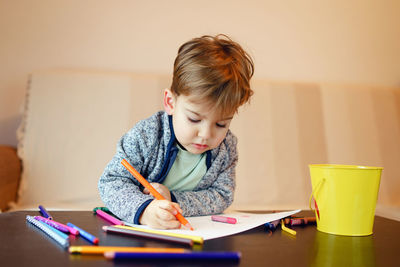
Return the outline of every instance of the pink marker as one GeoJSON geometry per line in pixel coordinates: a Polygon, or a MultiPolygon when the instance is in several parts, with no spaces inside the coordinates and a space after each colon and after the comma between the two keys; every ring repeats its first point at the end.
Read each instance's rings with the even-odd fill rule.
{"type": "Polygon", "coordinates": [[[68,229],[70,233],[76,236],[80,234],[79,232],[80,231],[76,229],[69,226],[65,225],[68,229]]]}
{"type": "Polygon", "coordinates": [[[234,218],[223,216],[216,215],[212,215],[211,217],[212,221],[222,222],[232,224],[236,224],[237,222],[238,221],[234,218]]]}
{"type": "Polygon", "coordinates": [[[124,225],[124,223],[123,222],[108,214],[99,209],[96,210],[97,215],[98,215],[104,219],[108,221],[114,225],[124,225]]]}
{"type": "Polygon", "coordinates": [[[53,220],[50,220],[41,216],[35,216],[35,219],[39,220],[48,224],[53,227],[59,230],[67,233],[67,231],[72,234],[75,235],[79,235],[79,231],[73,228],[66,225],[65,225],[53,220]]]}
{"type": "Polygon", "coordinates": [[[45,223],[56,229],[65,233],[69,233],[69,232],[68,228],[60,224],[59,224],[53,220],[52,219],[48,219],[44,217],[40,216],[35,216],[34,218],[37,220],[45,223]]]}

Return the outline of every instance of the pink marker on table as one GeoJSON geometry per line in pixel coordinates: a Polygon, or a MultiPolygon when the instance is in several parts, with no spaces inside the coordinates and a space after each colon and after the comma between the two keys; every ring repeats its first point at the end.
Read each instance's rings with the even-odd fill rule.
{"type": "Polygon", "coordinates": [[[212,221],[222,222],[232,224],[236,224],[237,222],[236,218],[233,218],[224,216],[216,215],[212,215],[211,217],[212,221]]]}
{"type": "Polygon", "coordinates": [[[73,228],[53,220],[50,220],[41,216],[35,216],[34,218],[43,222],[63,232],[68,233],[68,232],[74,235],[79,235],[79,231],[73,228]]]}
{"type": "Polygon", "coordinates": [[[70,233],[76,236],[80,234],[79,232],[80,231],[67,225],[65,225],[68,229],[70,233]]]}
{"type": "Polygon", "coordinates": [[[96,210],[97,215],[98,215],[104,219],[115,225],[124,225],[124,222],[123,222],[112,216],[106,213],[99,209],[96,210]]]}
{"type": "Polygon", "coordinates": [[[44,217],[40,216],[35,216],[34,218],[37,220],[45,223],[56,229],[65,233],[69,233],[69,232],[68,228],[52,220],[53,219],[48,219],[44,217]]]}

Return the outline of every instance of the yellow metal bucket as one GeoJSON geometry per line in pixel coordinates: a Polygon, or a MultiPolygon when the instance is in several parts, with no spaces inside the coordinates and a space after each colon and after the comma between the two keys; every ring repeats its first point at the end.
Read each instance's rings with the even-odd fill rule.
{"type": "Polygon", "coordinates": [[[323,164],[309,164],[312,187],[312,194],[310,198],[310,208],[313,197],[314,198],[315,212],[317,220],[317,229],[322,232],[339,235],[354,236],[364,236],[372,234],[375,211],[381,177],[382,167],[374,167],[345,165],[323,164]]]}

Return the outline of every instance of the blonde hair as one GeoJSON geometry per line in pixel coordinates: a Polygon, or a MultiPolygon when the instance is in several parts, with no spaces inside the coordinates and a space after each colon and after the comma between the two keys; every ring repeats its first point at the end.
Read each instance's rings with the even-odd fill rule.
{"type": "Polygon", "coordinates": [[[179,48],[177,56],[174,63],[173,78],[171,90],[176,96],[183,95],[196,97],[196,99],[208,101],[214,105],[224,114],[232,114],[236,112],[239,107],[248,101],[253,93],[250,87],[250,80],[254,72],[254,66],[253,61],[250,56],[246,53],[239,44],[233,41],[226,35],[220,34],[214,37],[206,35],[198,38],[195,38],[185,43],[179,48]]]}

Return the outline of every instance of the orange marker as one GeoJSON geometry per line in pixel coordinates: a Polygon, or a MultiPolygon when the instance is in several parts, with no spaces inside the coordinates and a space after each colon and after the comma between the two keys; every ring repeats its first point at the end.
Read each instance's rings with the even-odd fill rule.
{"type": "MultiPolygon", "coordinates": [[[[158,200],[165,200],[165,199],[148,181],[130,164],[124,159],[121,162],[122,165],[139,181],[145,188],[149,190],[152,195],[158,200]]],[[[193,228],[187,220],[177,211],[177,213],[175,216],[183,225],[191,230],[195,230],[193,228]]]]}
{"type": "Polygon", "coordinates": [[[105,246],[70,246],[68,250],[72,254],[103,254],[103,253],[111,251],[116,252],[137,252],[154,253],[158,252],[159,253],[182,253],[186,251],[185,249],[181,248],[168,248],[146,247],[125,247],[105,246]]]}

